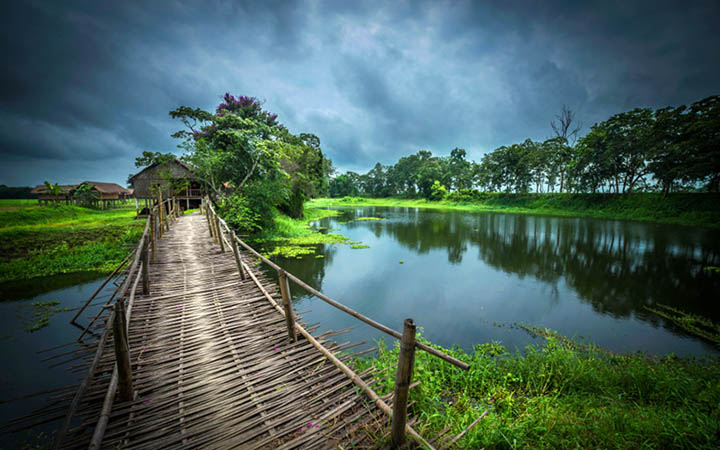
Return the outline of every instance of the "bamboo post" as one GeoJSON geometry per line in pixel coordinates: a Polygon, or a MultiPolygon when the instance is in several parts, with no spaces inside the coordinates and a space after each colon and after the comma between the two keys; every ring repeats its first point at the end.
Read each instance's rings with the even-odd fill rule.
{"type": "Polygon", "coordinates": [[[119,397],[121,401],[128,401],[132,400],[132,376],[127,338],[127,330],[125,322],[126,321],[124,303],[121,301],[116,301],[115,306],[115,316],[113,322],[113,336],[115,355],[119,378],[119,389],[120,393],[119,397]]]}
{"type": "Polygon", "coordinates": [[[414,358],[416,327],[412,319],[405,319],[397,371],[395,382],[393,404],[393,410],[391,426],[391,435],[392,443],[395,448],[400,448],[405,444],[406,440],[405,430],[407,419],[407,407],[408,393],[413,371],[414,362],[414,358]]]}
{"type": "Polygon", "coordinates": [[[237,244],[236,236],[233,230],[230,235],[232,248],[235,258],[241,280],[245,280],[246,276],[242,266],[242,260],[237,244]]]}
{"type": "Polygon", "coordinates": [[[149,255],[149,240],[147,234],[143,240],[142,253],[142,289],[143,295],[149,295],[149,264],[150,260],[149,255]]]}
{"type": "Polygon", "coordinates": [[[160,189],[158,189],[158,202],[157,206],[158,210],[158,216],[159,224],[158,237],[162,237],[164,230],[164,224],[162,198],[162,194],[160,189]]]}
{"type": "Polygon", "coordinates": [[[289,281],[284,270],[278,270],[278,279],[280,286],[281,293],[287,328],[289,337],[293,342],[297,341],[293,308],[291,302],[289,281]]]}
{"type": "Polygon", "coordinates": [[[151,210],[150,217],[151,223],[150,228],[151,234],[150,232],[151,252],[151,261],[155,261],[156,244],[155,239],[156,241],[156,228],[155,230],[156,222],[156,218],[155,214],[151,210]]]}
{"type": "Polygon", "coordinates": [[[214,238],[214,232],[212,223],[211,218],[211,212],[207,207],[206,209],[206,217],[210,234],[210,236],[214,238]]]}
{"type": "Polygon", "coordinates": [[[220,248],[220,252],[223,253],[224,251],[223,233],[222,233],[219,221],[219,217],[215,213],[215,225],[217,236],[217,240],[219,244],[220,248]]]}

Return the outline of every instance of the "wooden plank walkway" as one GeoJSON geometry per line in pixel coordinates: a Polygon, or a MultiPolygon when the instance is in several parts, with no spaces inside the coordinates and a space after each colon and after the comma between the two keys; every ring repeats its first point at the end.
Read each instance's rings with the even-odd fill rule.
{"type": "MultiPolygon", "coordinates": [[[[206,218],[199,214],[181,216],[157,244],[155,262],[150,264],[150,294],[142,297],[136,282],[128,333],[133,379],[133,401],[113,403],[100,447],[133,449],[238,448],[250,449],[337,448],[342,442],[349,449],[367,436],[363,430],[387,426],[387,418],[357,390],[352,381],[305,339],[292,342],[288,337],[285,321],[251,277],[241,280],[232,252],[221,252],[208,231],[206,218]]],[[[115,363],[112,339],[107,338],[101,357],[92,374],[90,385],[84,393],[72,425],[59,448],[88,448],[99,418],[115,363]]],[[[335,333],[326,333],[316,338],[345,362],[351,357],[340,351],[353,346],[336,344],[328,339],[335,333]]],[[[250,268],[270,296],[279,298],[277,286],[258,270],[250,268]]],[[[65,394],[56,404],[68,403],[74,391],[65,394]]],[[[371,373],[362,373],[360,378],[372,385],[371,373]]],[[[90,357],[86,357],[84,368],[91,365],[90,357]]]]}

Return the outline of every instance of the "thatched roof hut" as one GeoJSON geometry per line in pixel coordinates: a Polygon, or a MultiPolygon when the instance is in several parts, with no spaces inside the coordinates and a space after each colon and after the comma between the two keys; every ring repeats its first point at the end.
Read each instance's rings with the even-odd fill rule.
{"type": "Polygon", "coordinates": [[[195,175],[193,169],[182,161],[176,159],[169,162],[152,164],[129,178],[128,183],[133,187],[135,199],[158,199],[158,189],[161,189],[163,198],[174,197],[179,200],[185,200],[184,205],[188,209],[191,205],[198,205],[203,194],[202,184],[195,175]]]}

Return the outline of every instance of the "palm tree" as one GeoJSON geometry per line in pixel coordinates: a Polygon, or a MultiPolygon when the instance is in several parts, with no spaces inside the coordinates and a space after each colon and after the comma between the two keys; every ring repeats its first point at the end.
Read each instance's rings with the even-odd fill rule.
{"type": "Polygon", "coordinates": [[[90,184],[80,184],[74,191],[74,196],[81,204],[85,205],[89,205],[94,201],[98,199],[97,191],[93,191],[94,185],[90,184]]]}
{"type": "Polygon", "coordinates": [[[52,184],[48,181],[44,181],[44,183],[47,189],[48,189],[48,193],[53,196],[56,197],[56,205],[59,198],[60,196],[67,193],[58,183],[52,184]]]}

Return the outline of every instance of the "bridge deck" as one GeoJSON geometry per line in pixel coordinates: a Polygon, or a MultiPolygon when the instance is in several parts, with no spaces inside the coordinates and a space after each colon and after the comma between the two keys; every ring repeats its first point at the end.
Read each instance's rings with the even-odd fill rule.
{"type": "MultiPolygon", "coordinates": [[[[284,319],[270,303],[250,277],[241,282],[232,252],[222,253],[209,234],[205,216],[194,214],[181,217],[158,242],[155,262],[150,265],[150,295],[135,297],[128,332],[133,377],[134,401],[113,404],[101,448],[143,448],[225,448],[336,448],[339,443],[351,443],[365,436],[363,430],[371,423],[385,423],[386,418],[359,393],[350,380],[305,339],[292,342],[288,337],[284,319]]],[[[100,412],[115,361],[110,338],[76,415],[83,423],[75,423],[62,444],[62,448],[87,448],[100,412]]],[[[271,296],[279,298],[277,286],[256,269],[251,269],[271,296]]],[[[328,339],[332,332],[317,337],[333,353],[352,346],[339,346],[328,339]]],[[[370,384],[370,373],[360,374],[370,384]]]]}

